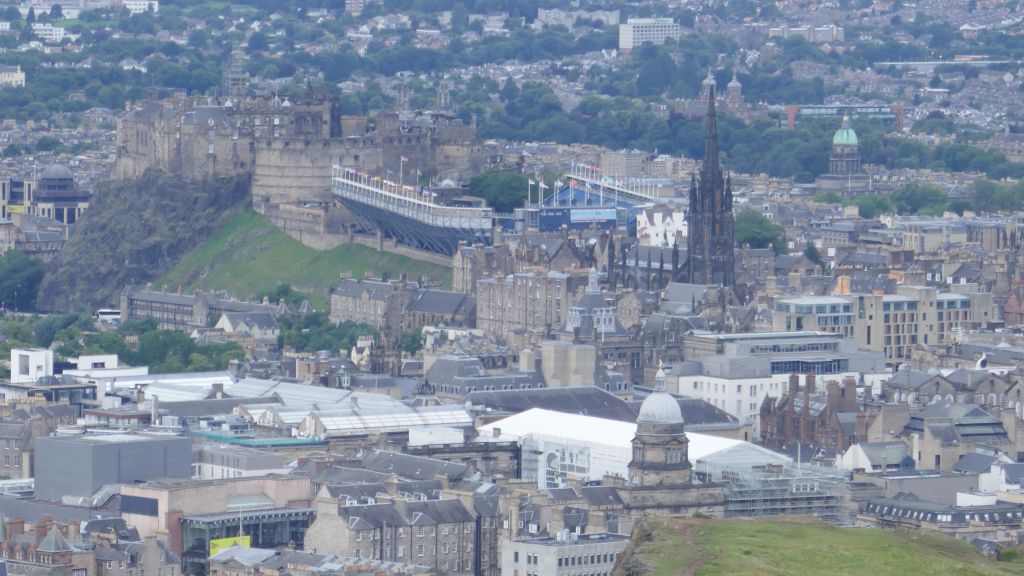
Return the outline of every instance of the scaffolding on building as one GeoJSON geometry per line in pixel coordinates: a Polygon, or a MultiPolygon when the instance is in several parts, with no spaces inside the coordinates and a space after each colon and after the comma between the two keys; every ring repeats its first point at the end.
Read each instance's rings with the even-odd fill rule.
{"type": "Polygon", "coordinates": [[[725,484],[725,517],[730,518],[756,518],[779,515],[814,516],[832,524],[843,526],[850,525],[848,475],[846,471],[805,464],[801,465],[794,464],[755,466],[743,469],[719,464],[697,461],[695,468],[696,476],[704,481],[725,484]]]}

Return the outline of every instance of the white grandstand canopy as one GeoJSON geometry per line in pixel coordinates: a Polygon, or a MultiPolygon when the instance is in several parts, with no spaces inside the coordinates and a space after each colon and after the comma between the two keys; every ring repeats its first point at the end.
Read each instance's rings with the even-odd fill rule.
{"type": "MultiPolygon", "coordinates": [[[[592,447],[603,446],[618,454],[624,454],[626,459],[623,465],[627,464],[631,449],[631,442],[636,433],[637,425],[632,423],[534,408],[482,426],[477,430],[481,440],[505,441],[520,441],[529,436],[592,447]]],[[[690,462],[703,461],[744,467],[761,465],[790,463],[792,459],[784,455],[745,441],[691,432],[687,432],[689,455],[690,462]]]]}

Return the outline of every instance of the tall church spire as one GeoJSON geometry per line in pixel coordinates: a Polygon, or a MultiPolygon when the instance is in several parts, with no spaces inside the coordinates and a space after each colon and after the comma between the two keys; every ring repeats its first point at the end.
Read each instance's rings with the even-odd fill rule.
{"type": "Polygon", "coordinates": [[[712,84],[708,93],[704,156],[698,178],[691,178],[690,201],[690,211],[688,215],[688,274],[690,284],[719,285],[731,289],[734,284],[733,223],[731,182],[725,181],[720,163],[714,88],[712,84]]]}
{"type": "MultiPolygon", "coordinates": [[[[701,184],[704,190],[712,190],[717,192],[721,188],[722,176],[719,155],[717,124],[715,105],[715,88],[711,86],[706,119],[706,125],[704,149],[704,157],[701,168],[700,175],[701,184]]],[[[704,197],[705,202],[712,201],[715,199],[704,197]]]]}

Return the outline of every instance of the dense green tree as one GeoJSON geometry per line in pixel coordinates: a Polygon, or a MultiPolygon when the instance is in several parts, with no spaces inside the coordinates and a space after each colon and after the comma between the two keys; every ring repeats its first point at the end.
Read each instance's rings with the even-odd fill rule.
{"type": "Polygon", "coordinates": [[[323,350],[335,352],[351,350],[360,336],[378,336],[378,332],[371,326],[347,321],[339,324],[331,323],[326,313],[318,312],[300,317],[280,316],[278,320],[281,330],[278,340],[280,347],[290,347],[299,352],[313,352],[323,350]]]}
{"type": "Polygon", "coordinates": [[[22,312],[34,310],[37,290],[44,273],[44,266],[42,262],[34,258],[30,258],[22,252],[17,250],[10,250],[0,258],[0,298],[3,308],[15,310],[22,312]]]}
{"type": "Polygon", "coordinates": [[[637,93],[642,96],[661,96],[673,83],[677,76],[677,69],[675,63],[669,54],[650,45],[644,45],[640,50],[638,55],[644,63],[640,68],[636,83],[637,93]]]}
{"type": "Polygon", "coordinates": [[[740,246],[748,245],[753,248],[766,248],[771,246],[777,255],[785,252],[787,248],[787,242],[785,229],[769,220],[760,212],[747,206],[736,215],[734,226],[734,235],[736,243],[740,246]]]}
{"type": "Polygon", "coordinates": [[[422,348],[424,339],[421,332],[413,330],[411,331],[402,332],[396,339],[396,344],[399,349],[409,355],[414,355],[422,348]]]}
{"type": "Polygon", "coordinates": [[[912,182],[896,190],[891,196],[893,205],[898,213],[903,214],[942,215],[949,204],[948,193],[940,187],[932,183],[912,182]]]}
{"type": "MultiPolygon", "coordinates": [[[[528,179],[525,175],[510,172],[492,171],[476,176],[470,181],[469,190],[470,194],[483,198],[498,212],[510,212],[515,208],[522,207],[527,195],[528,179]]],[[[534,185],[534,198],[536,198],[537,189],[534,185]]]]}
{"type": "Polygon", "coordinates": [[[823,267],[825,263],[823,258],[816,246],[812,243],[808,243],[804,251],[804,256],[819,266],[823,267]]]}
{"type": "Polygon", "coordinates": [[[269,44],[266,34],[256,31],[251,34],[248,41],[247,49],[247,53],[252,54],[256,54],[268,50],[269,44]]]}
{"type": "Polygon", "coordinates": [[[43,152],[52,152],[61,147],[61,141],[55,137],[47,136],[41,136],[36,142],[36,151],[43,152]]]}
{"type": "Polygon", "coordinates": [[[883,214],[893,212],[893,207],[892,202],[887,197],[878,195],[871,195],[858,198],[853,202],[857,205],[860,217],[867,219],[874,219],[883,214]]]}

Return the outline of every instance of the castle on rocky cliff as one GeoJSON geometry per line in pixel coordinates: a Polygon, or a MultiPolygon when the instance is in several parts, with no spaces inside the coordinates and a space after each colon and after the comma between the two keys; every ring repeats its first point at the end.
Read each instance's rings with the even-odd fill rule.
{"type": "Polygon", "coordinates": [[[237,94],[218,97],[180,97],[136,105],[119,119],[117,129],[117,158],[113,176],[124,179],[140,177],[148,168],[157,168],[185,178],[252,175],[252,206],[263,214],[275,213],[281,206],[330,203],[332,166],[338,164],[370,174],[395,177],[402,171],[410,184],[419,176],[441,175],[457,180],[476,172],[479,154],[475,153],[475,124],[466,124],[449,112],[402,111],[379,114],[372,120],[362,116],[342,116],[337,100],[311,89],[300,102],[278,97],[256,97],[237,94]]]}

